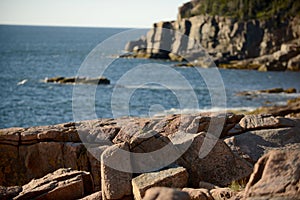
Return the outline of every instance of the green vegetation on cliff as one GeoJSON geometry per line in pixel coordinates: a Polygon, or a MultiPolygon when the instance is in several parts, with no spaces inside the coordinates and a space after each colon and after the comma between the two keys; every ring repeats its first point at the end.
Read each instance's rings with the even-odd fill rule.
{"type": "Polygon", "coordinates": [[[215,1],[207,0],[193,0],[190,4],[185,6],[185,8],[181,9],[180,12],[182,18],[186,18],[198,15],[204,14],[224,16],[228,16],[242,20],[253,19],[263,19],[270,18],[275,16],[279,16],[282,18],[289,16],[293,16],[300,15],[300,1],[296,0],[272,0],[268,1],[262,0],[213,0],[215,1]]]}

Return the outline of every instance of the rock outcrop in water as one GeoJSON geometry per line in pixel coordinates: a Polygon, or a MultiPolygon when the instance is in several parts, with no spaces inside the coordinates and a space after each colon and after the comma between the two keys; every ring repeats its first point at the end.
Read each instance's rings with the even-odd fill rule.
{"type": "MultiPolygon", "coordinates": [[[[211,61],[208,60],[207,53],[211,56],[216,64],[221,68],[246,69],[255,69],[263,71],[270,70],[274,71],[293,70],[300,70],[300,19],[299,15],[285,15],[278,13],[262,18],[256,17],[239,19],[235,16],[219,15],[217,13],[201,14],[196,12],[205,8],[207,1],[193,0],[179,8],[178,20],[174,21],[160,22],[154,24],[152,29],[146,35],[135,41],[131,41],[126,45],[125,50],[133,53],[125,56],[148,58],[170,59],[177,61],[186,61],[194,65],[205,67],[211,66],[211,61]],[[195,14],[187,14],[188,13],[197,13],[195,14]]],[[[258,10],[257,17],[262,13],[267,13],[270,11],[265,8],[267,10],[258,10]]],[[[263,7],[261,2],[257,2],[257,8],[263,7]]],[[[246,4],[249,1],[241,1],[246,4]]],[[[299,7],[294,7],[294,9],[299,9],[299,7]]],[[[239,8],[233,8],[234,10],[239,8]]]]}
{"type": "Polygon", "coordinates": [[[20,199],[29,194],[30,198],[53,197],[60,197],[64,195],[77,195],[73,198],[80,198],[95,192],[85,199],[98,198],[101,190],[103,199],[143,199],[151,199],[155,196],[169,195],[172,200],[176,194],[188,199],[200,198],[205,199],[232,198],[240,199],[244,197],[248,199],[282,196],[286,198],[300,195],[300,191],[296,189],[300,179],[296,172],[299,172],[300,154],[300,143],[299,134],[300,120],[296,118],[278,117],[266,114],[260,115],[243,115],[207,113],[188,115],[172,115],[164,117],[150,118],[136,118],[102,119],[48,126],[25,128],[10,128],[0,130],[0,199],[20,199]],[[128,152],[145,155],[159,150],[172,143],[174,147],[165,152],[161,152],[158,157],[149,157],[155,164],[163,162],[174,154],[179,153],[179,157],[175,159],[167,166],[150,168],[144,172],[138,172],[132,173],[115,169],[106,163],[106,159],[125,169],[135,170],[150,167],[142,162],[136,162],[133,156],[118,156],[118,149],[122,149],[128,152]],[[237,191],[233,190],[232,182],[238,181],[247,183],[246,190],[237,191]],[[200,150],[204,144],[215,144],[205,157],[199,157],[200,150]],[[284,180],[280,186],[289,186],[284,190],[271,190],[277,187],[278,180],[284,180]],[[218,131],[222,131],[219,139],[208,133],[218,131]],[[278,173],[275,169],[284,169],[287,173],[278,173]],[[164,187],[176,187],[176,190],[164,187]],[[264,190],[259,188],[268,185],[264,190]],[[247,180],[252,172],[250,181],[247,180]],[[254,171],[252,165],[256,163],[254,171]],[[262,172],[267,175],[261,177],[262,172]]]}
{"type": "Polygon", "coordinates": [[[95,78],[79,77],[55,77],[51,78],[47,78],[46,77],[45,82],[67,84],[110,84],[110,80],[104,77],[95,78]]]}

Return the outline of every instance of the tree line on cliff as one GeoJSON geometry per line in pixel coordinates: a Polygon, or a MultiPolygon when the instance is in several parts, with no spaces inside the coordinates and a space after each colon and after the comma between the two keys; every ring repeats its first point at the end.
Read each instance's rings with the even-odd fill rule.
{"type": "Polygon", "coordinates": [[[181,17],[184,18],[188,18],[194,16],[206,14],[211,15],[227,16],[241,20],[256,19],[266,19],[270,18],[274,16],[279,16],[283,18],[290,16],[300,16],[300,1],[294,0],[272,0],[268,1],[262,0],[216,0],[212,1],[208,0],[194,0],[190,2],[185,4],[180,11],[181,17]]]}

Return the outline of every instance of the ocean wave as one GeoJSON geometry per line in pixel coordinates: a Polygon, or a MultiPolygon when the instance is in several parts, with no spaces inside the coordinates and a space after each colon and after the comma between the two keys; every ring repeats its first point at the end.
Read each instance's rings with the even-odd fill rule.
{"type": "Polygon", "coordinates": [[[155,113],[154,116],[163,116],[173,114],[194,114],[199,113],[216,112],[226,112],[239,111],[243,111],[248,112],[252,111],[256,109],[256,107],[231,107],[223,108],[219,107],[216,107],[212,108],[194,109],[182,109],[172,108],[159,113],[155,113]]]}
{"type": "Polygon", "coordinates": [[[25,79],[17,83],[17,85],[23,85],[29,80],[25,79]]]}

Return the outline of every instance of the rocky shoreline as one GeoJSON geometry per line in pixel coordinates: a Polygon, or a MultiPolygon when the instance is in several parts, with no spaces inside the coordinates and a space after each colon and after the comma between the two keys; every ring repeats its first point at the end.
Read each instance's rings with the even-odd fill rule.
{"type": "Polygon", "coordinates": [[[194,0],[179,7],[178,17],[176,21],[166,21],[154,23],[152,28],[148,33],[135,41],[128,42],[125,49],[128,53],[120,56],[124,57],[166,59],[182,62],[180,65],[189,66],[212,67],[212,60],[219,68],[234,69],[251,69],[263,71],[282,71],[287,70],[296,71],[300,70],[300,16],[290,16],[283,18],[279,15],[275,15],[265,19],[249,19],[239,20],[233,17],[202,14],[186,16],[186,13],[193,13],[203,6],[201,0],[194,0]]]}
{"type": "MultiPolygon", "coordinates": [[[[300,164],[300,119],[289,114],[274,115],[268,114],[254,114],[250,115],[213,113],[200,113],[202,114],[179,115],[151,118],[139,118],[101,119],[47,126],[24,128],[9,128],[0,130],[0,199],[7,199],[150,199],[297,199],[300,194],[300,180],[299,176],[300,164]],[[127,152],[141,154],[146,156],[150,153],[149,159],[156,164],[164,161],[175,152],[180,152],[178,158],[163,167],[150,168],[145,172],[138,172],[133,170],[149,166],[135,160],[132,154],[119,157],[118,152],[120,148],[127,152]],[[150,154],[163,148],[171,143],[173,148],[164,155],[163,151],[158,158],[150,154]],[[198,157],[202,147],[210,143],[215,144],[205,157],[198,157]],[[107,159],[123,169],[128,168],[134,171],[122,171],[112,167],[111,163],[103,162],[107,159]],[[212,133],[220,131],[220,136],[215,137],[212,133]],[[188,140],[184,139],[187,135],[193,135],[188,140]],[[186,144],[190,145],[185,149],[186,144]]],[[[298,99],[290,103],[299,105],[298,99]]],[[[299,109],[292,114],[300,113],[299,109]]]]}

